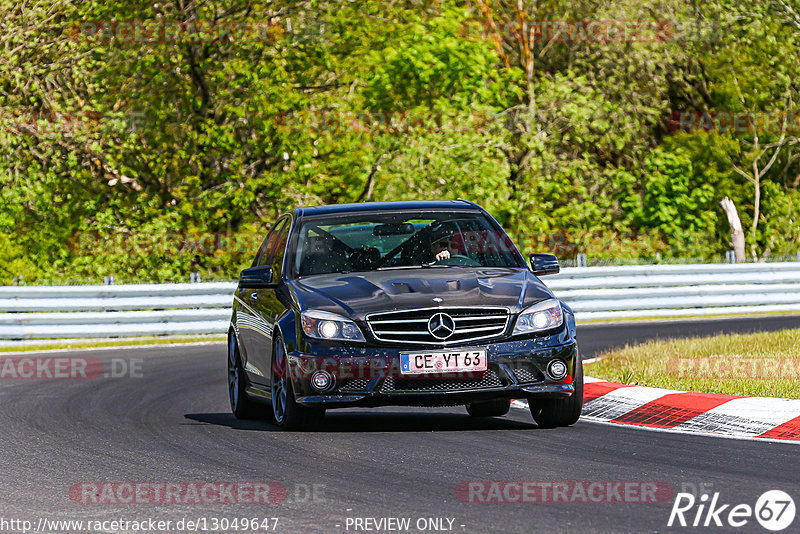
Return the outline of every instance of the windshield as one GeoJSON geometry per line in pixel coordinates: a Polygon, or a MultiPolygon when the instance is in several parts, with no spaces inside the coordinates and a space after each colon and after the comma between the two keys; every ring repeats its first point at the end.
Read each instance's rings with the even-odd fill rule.
{"type": "Polygon", "coordinates": [[[518,252],[506,234],[497,228],[481,213],[434,212],[412,213],[405,214],[365,213],[308,220],[301,225],[295,257],[295,272],[300,276],[345,272],[359,272],[390,269],[461,267],[521,267],[518,252]]]}

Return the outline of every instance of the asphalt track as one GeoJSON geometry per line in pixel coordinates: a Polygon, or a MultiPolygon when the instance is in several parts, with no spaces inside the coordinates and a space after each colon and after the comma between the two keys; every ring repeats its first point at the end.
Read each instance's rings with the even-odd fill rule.
{"type": "MultiPolygon", "coordinates": [[[[800,504],[800,450],[797,445],[665,433],[580,421],[573,428],[538,430],[527,411],[514,409],[507,417],[484,420],[471,419],[462,408],[353,410],[331,411],[321,432],[286,433],[263,421],[239,422],[230,415],[226,393],[224,344],[84,352],[107,363],[113,358],[141,366],[141,376],[84,380],[0,380],[0,520],[78,520],[216,518],[278,518],[276,532],[377,532],[353,527],[354,518],[410,517],[410,530],[385,532],[417,532],[416,521],[421,518],[453,518],[452,532],[591,532],[734,531],[730,528],[666,528],[673,498],[657,503],[473,503],[460,501],[457,488],[466,481],[654,481],[668,484],[676,491],[704,487],[725,503],[754,505],[759,495],[769,489],[784,489],[800,504]],[[287,487],[287,500],[275,505],[216,504],[79,504],[69,498],[72,485],[87,482],[275,481],[287,487]],[[316,484],[317,498],[306,497],[316,484]]],[[[651,338],[800,327],[800,316],[729,320],[578,326],[584,359],[606,348],[651,338]]],[[[740,532],[766,532],[752,519],[740,532]]],[[[800,518],[786,532],[800,530],[800,518]]]]}

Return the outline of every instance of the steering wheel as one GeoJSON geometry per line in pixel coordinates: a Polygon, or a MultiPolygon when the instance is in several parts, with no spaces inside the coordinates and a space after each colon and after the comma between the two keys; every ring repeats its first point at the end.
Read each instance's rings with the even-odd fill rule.
{"type": "Polygon", "coordinates": [[[441,265],[467,266],[476,267],[480,267],[481,263],[475,260],[468,256],[464,255],[457,254],[453,254],[447,259],[441,260],[436,262],[436,264],[441,265]]]}

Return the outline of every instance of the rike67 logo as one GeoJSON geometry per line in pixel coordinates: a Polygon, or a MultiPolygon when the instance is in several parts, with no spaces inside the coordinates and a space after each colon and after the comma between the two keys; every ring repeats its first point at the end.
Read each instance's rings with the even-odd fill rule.
{"type": "Polygon", "coordinates": [[[705,493],[698,498],[690,493],[678,493],[670,514],[667,526],[694,527],[719,527],[728,526],[739,528],[749,524],[754,519],[764,528],[771,531],[782,531],[791,525],[795,517],[796,511],[795,504],[791,496],[780,490],[771,490],[762,494],[757,500],[754,507],[747,504],[741,504],[733,505],[720,502],[720,493],[716,492],[711,496],[705,493]]]}

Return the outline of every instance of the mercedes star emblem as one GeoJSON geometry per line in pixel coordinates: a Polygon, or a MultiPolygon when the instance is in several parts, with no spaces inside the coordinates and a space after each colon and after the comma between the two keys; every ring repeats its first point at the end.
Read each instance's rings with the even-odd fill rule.
{"type": "Polygon", "coordinates": [[[433,315],[428,322],[428,330],[434,337],[440,340],[444,340],[450,337],[455,331],[455,324],[453,319],[448,314],[439,312],[433,315]]]}

